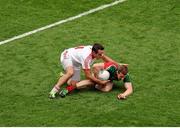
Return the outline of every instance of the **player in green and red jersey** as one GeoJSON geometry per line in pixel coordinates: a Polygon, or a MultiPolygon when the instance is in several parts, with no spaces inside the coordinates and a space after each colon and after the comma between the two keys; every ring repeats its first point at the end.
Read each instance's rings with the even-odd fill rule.
{"type": "Polygon", "coordinates": [[[119,64],[115,62],[107,62],[103,63],[98,63],[93,65],[93,67],[95,75],[96,76],[99,71],[100,70],[104,69],[108,71],[110,73],[110,77],[109,78],[110,82],[105,85],[96,85],[95,87],[99,90],[105,92],[110,92],[108,91],[112,90],[113,85],[113,81],[115,80],[118,81],[122,80],[126,89],[127,90],[123,93],[118,94],[118,99],[124,99],[133,92],[132,83],[129,75],[128,70],[127,64],[119,64]]]}

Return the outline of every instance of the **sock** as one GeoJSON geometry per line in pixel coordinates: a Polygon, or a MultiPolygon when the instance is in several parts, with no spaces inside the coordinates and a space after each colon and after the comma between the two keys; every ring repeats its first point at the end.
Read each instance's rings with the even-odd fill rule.
{"type": "Polygon", "coordinates": [[[56,93],[61,89],[59,87],[55,85],[51,91],[51,93],[56,93]]]}
{"type": "Polygon", "coordinates": [[[68,90],[68,93],[74,90],[75,88],[75,86],[69,85],[65,88],[68,90]]]}

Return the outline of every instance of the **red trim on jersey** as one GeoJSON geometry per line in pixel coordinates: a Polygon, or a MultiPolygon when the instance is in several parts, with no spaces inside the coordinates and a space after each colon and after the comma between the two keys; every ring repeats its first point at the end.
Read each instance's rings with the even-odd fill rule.
{"type": "Polygon", "coordinates": [[[86,58],[84,62],[85,68],[86,69],[90,69],[89,66],[90,68],[89,61],[92,60],[92,54],[93,53],[89,54],[86,58]]]}
{"type": "Polygon", "coordinates": [[[118,65],[112,62],[105,62],[104,65],[104,69],[108,69],[109,67],[113,66],[117,68],[118,68],[118,65]]]}

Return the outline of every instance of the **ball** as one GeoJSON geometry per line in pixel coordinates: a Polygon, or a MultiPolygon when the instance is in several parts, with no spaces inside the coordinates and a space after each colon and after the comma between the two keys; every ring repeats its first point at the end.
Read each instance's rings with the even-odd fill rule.
{"type": "Polygon", "coordinates": [[[110,73],[106,70],[100,70],[98,74],[98,78],[101,80],[108,80],[110,76],[110,73]]]}

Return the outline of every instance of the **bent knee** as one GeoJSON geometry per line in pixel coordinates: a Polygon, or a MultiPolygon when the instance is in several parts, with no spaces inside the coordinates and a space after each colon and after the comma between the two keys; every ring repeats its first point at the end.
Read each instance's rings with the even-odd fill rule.
{"type": "Polygon", "coordinates": [[[110,92],[112,90],[100,90],[103,92],[110,92]]]}
{"type": "Polygon", "coordinates": [[[70,77],[72,77],[74,73],[73,69],[72,71],[68,71],[66,74],[70,77]]]}
{"type": "Polygon", "coordinates": [[[111,88],[101,88],[100,90],[103,92],[110,92],[111,90],[111,88]]]}

